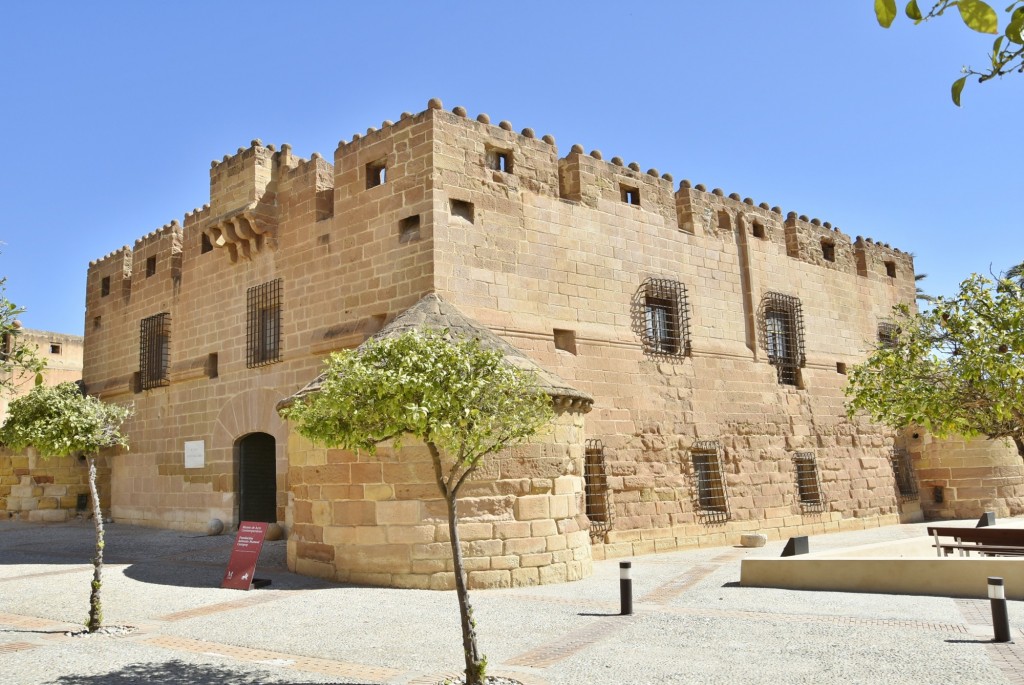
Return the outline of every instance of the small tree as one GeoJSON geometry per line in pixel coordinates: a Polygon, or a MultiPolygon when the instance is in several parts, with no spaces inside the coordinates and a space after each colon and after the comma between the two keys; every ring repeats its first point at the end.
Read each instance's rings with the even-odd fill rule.
{"type": "Polygon", "coordinates": [[[976,274],[961,283],[957,296],[934,298],[930,311],[913,315],[904,307],[897,307],[898,331],[894,345],[879,345],[866,362],[853,368],[846,388],[848,414],[863,410],[876,420],[898,429],[916,423],[942,437],[952,434],[1012,439],[1024,459],[1024,289],[1014,281],[1003,278],[994,282],[976,274]]]}
{"type": "Polygon", "coordinates": [[[67,382],[51,387],[37,385],[26,395],[11,402],[7,419],[0,429],[0,442],[14,449],[35,448],[41,457],[60,456],[84,453],[88,460],[88,477],[96,536],[96,549],[87,628],[89,632],[94,632],[102,626],[101,590],[104,542],[103,520],[96,480],[96,453],[101,449],[111,447],[127,447],[127,440],[120,432],[120,427],[132,412],[128,408],[104,403],[96,398],[83,395],[78,384],[67,382]]]}
{"type": "Polygon", "coordinates": [[[286,418],[295,422],[299,433],[322,445],[374,452],[378,443],[394,439],[396,451],[405,434],[423,440],[432,458],[437,485],[446,504],[456,587],[460,611],[468,685],[483,684],[486,659],[479,653],[458,531],[457,498],[462,487],[486,456],[527,439],[553,418],[550,398],[539,389],[534,375],[508,364],[500,352],[482,347],[477,340],[451,339],[446,331],[413,331],[369,341],[356,350],[332,354],[319,391],[300,399],[283,411],[286,418]]]}
{"type": "Polygon", "coordinates": [[[25,344],[20,338],[21,325],[16,318],[26,310],[7,300],[5,293],[6,278],[0,278],[0,392],[12,393],[26,380],[30,378],[37,384],[42,382],[41,373],[45,366],[45,361],[39,357],[33,347],[25,344]]]}

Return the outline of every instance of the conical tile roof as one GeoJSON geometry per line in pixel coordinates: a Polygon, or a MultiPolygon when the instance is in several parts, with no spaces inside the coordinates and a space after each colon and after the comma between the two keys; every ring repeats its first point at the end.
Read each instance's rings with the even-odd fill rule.
{"type": "MultiPolygon", "coordinates": [[[[558,376],[544,369],[522,352],[483,326],[466,317],[454,306],[446,302],[435,292],[424,297],[377,332],[370,339],[394,336],[410,330],[448,329],[454,337],[479,340],[483,347],[500,351],[504,356],[507,363],[521,369],[534,372],[541,388],[555,399],[557,404],[567,405],[584,412],[589,411],[593,403],[593,396],[572,387],[558,376]]],[[[293,395],[281,401],[277,409],[282,409],[305,395],[316,392],[326,376],[322,374],[293,395]]]]}

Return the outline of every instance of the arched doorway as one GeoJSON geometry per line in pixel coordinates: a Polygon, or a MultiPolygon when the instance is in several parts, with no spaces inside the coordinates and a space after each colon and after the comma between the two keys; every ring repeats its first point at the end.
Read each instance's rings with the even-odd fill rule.
{"type": "Polygon", "coordinates": [[[252,433],[238,440],[238,521],[277,522],[276,442],[274,437],[265,433],[252,433]]]}

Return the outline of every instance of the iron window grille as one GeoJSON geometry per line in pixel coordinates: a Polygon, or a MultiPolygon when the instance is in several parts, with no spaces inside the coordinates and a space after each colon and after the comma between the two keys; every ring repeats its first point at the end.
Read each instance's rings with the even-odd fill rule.
{"type": "Polygon", "coordinates": [[[824,510],[824,500],[822,495],[818,469],[815,456],[812,452],[797,452],[793,458],[796,471],[796,478],[800,504],[803,512],[820,512],[824,510]]]}
{"type": "Polygon", "coordinates": [[[140,324],[139,385],[142,390],[169,385],[168,368],[169,370],[170,314],[165,312],[148,317],[142,320],[140,324]]]}
{"type": "Polygon", "coordinates": [[[281,361],[280,339],[281,335],[281,299],[282,279],[275,280],[249,288],[247,292],[247,367],[252,368],[267,365],[281,361]]]}
{"type": "Polygon", "coordinates": [[[917,500],[919,496],[915,475],[909,454],[904,448],[893,448],[890,459],[894,474],[896,486],[901,501],[910,501],[917,500]]]}
{"type": "Polygon", "coordinates": [[[768,292],[762,297],[760,318],[762,340],[767,353],[769,363],[776,367],[778,382],[785,385],[799,385],[799,368],[805,366],[806,360],[804,348],[804,327],[801,304],[798,298],[775,292],[768,292]]]}
{"type": "Polygon", "coordinates": [[[720,523],[731,519],[724,479],[721,450],[718,441],[698,441],[690,448],[694,476],[693,483],[694,489],[693,496],[695,509],[700,520],[705,523],[720,523]]]}
{"type": "Polygon", "coordinates": [[[641,338],[644,354],[652,358],[681,360],[691,352],[690,331],[690,312],[686,287],[680,282],[667,279],[647,278],[633,296],[631,311],[632,325],[635,333],[641,338]]]}
{"type": "Polygon", "coordinates": [[[896,346],[899,330],[896,324],[888,322],[883,322],[878,324],[877,337],[879,343],[881,347],[892,348],[896,346]]]}
{"type": "Polygon", "coordinates": [[[585,444],[585,512],[590,522],[590,532],[592,536],[599,536],[610,529],[613,517],[608,486],[603,443],[598,439],[588,439],[585,444]]]}

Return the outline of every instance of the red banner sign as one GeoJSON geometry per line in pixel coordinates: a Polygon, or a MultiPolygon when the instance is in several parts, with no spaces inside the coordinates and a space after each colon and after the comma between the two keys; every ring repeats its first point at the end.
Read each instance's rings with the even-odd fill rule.
{"type": "Polygon", "coordinates": [[[257,563],[261,552],[267,530],[269,524],[264,522],[240,522],[236,539],[222,583],[221,587],[227,589],[251,590],[257,563]]]}

